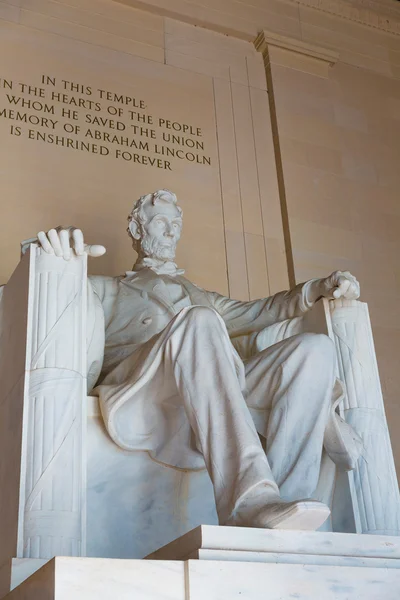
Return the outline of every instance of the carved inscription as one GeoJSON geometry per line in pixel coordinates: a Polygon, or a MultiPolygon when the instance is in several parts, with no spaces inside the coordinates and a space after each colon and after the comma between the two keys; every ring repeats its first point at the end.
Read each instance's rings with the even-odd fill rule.
{"type": "Polygon", "coordinates": [[[0,119],[9,122],[9,134],[32,141],[115,159],[124,162],[172,171],[181,160],[204,167],[211,167],[211,158],[206,149],[202,129],[194,124],[171,120],[164,115],[155,113],[148,102],[139,97],[46,75],[42,75],[38,86],[6,78],[0,78],[0,119]]]}

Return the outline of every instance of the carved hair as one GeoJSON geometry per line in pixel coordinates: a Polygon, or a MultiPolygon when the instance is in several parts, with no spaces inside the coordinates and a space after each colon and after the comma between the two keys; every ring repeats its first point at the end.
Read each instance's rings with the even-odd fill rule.
{"type": "Polygon", "coordinates": [[[146,204],[150,203],[154,205],[165,202],[175,205],[181,217],[182,217],[183,213],[182,209],[177,204],[177,196],[172,192],[166,189],[162,189],[155,192],[140,197],[137,201],[128,217],[128,226],[127,231],[133,241],[133,246],[135,250],[139,250],[140,244],[140,235],[136,239],[131,230],[135,228],[131,226],[135,224],[137,232],[141,232],[142,226],[147,220],[146,214],[144,208],[146,204]]]}

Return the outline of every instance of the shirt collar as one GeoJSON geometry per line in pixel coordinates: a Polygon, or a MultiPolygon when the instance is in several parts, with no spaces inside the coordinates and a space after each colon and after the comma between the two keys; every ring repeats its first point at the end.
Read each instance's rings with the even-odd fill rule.
{"type": "MultiPolygon", "coordinates": [[[[178,269],[177,264],[171,261],[164,261],[157,259],[148,257],[144,257],[143,259],[137,261],[133,267],[133,273],[148,268],[155,272],[156,274],[161,275],[168,275],[173,277],[179,275],[183,275],[185,271],[182,269],[178,269]]],[[[127,272],[127,275],[131,273],[131,272],[127,272]]]]}

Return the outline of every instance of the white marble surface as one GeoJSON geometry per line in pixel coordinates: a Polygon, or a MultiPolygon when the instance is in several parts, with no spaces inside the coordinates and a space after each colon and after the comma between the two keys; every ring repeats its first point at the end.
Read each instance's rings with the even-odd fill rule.
{"type": "Polygon", "coordinates": [[[0,528],[1,535],[0,552],[0,566],[17,556],[17,544],[20,515],[20,473],[22,457],[22,436],[24,416],[24,394],[26,383],[27,313],[29,286],[29,260],[27,256],[19,265],[4,290],[0,306],[0,325],[1,329],[0,350],[0,377],[2,383],[0,387],[0,528]]]}
{"type": "MultiPolygon", "coordinates": [[[[336,412],[329,410],[335,397],[335,359],[332,343],[326,335],[300,332],[295,338],[277,332],[283,322],[302,317],[320,297],[358,297],[359,284],[352,274],[337,272],[324,279],[311,281],[292,290],[250,303],[238,302],[199,288],[184,278],[174,262],[176,246],[182,231],[182,212],[172,191],[160,190],[140,198],[129,217],[129,231],[138,257],[133,270],[121,278],[96,277],[91,279],[93,303],[89,305],[89,314],[95,314],[95,332],[105,323],[105,353],[100,343],[89,342],[89,373],[103,361],[102,376],[95,392],[99,395],[102,415],[109,435],[120,448],[131,451],[146,450],[157,461],[173,467],[195,469],[206,466],[213,484],[219,523],[246,526],[317,529],[330,513],[321,503],[301,500],[313,497],[319,481],[322,445],[336,464],[346,463],[346,446],[341,453],[331,450],[334,446],[329,440],[341,430],[341,425],[331,428],[332,435],[324,437],[326,421],[336,420],[336,412]],[[306,412],[298,399],[305,395],[309,398],[306,412]],[[260,443],[257,432],[266,438],[266,455],[260,443]],[[285,409],[285,421],[278,416],[285,409]],[[279,340],[280,346],[270,346],[279,340]]],[[[73,247],[78,254],[84,249],[82,233],[51,230],[47,236],[42,232],[39,239],[44,249],[69,260],[73,247]]]]}
{"type": "Polygon", "coordinates": [[[212,485],[206,470],[192,472],[169,468],[156,462],[150,458],[147,452],[131,452],[120,449],[109,437],[105,430],[98,406],[98,399],[89,397],[87,443],[87,555],[95,557],[126,558],[142,558],[201,523],[218,524],[212,485]]]}
{"type": "Polygon", "coordinates": [[[117,600],[186,600],[185,579],[185,563],[172,561],[164,562],[156,562],[133,560],[90,558],[56,557],[48,562],[21,585],[5,596],[5,600],[109,600],[113,597],[117,600]]]}
{"type": "Polygon", "coordinates": [[[35,244],[29,250],[30,263],[30,282],[29,291],[27,368],[29,375],[25,392],[25,410],[27,415],[21,476],[21,501],[23,505],[23,531],[20,535],[18,551],[18,557],[47,558],[58,555],[85,555],[86,460],[85,453],[86,413],[86,366],[85,329],[87,262],[86,256],[72,257],[70,261],[64,261],[45,252],[35,244]]]}
{"type": "Polygon", "coordinates": [[[306,564],[262,564],[253,562],[209,561],[148,561],[55,557],[22,584],[7,595],[4,600],[108,600],[114,598],[121,600],[202,600],[223,600],[227,599],[256,600],[263,598],[270,600],[294,599],[299,600],[377,600],[381,598],[388,600],[398,600],[400,592],[400,577],[397,570],[377,567],[333,566],[306,564]]]}
{"type": "MultiPolygon", "coordinates": [[[[220,550],[204,550],[202,549],[186,557],[190,559],[221,561],[248,562],[276,564],[299,565],[299,554],[293,553],[254,552],[244,551],[220,550]]],[[[304,565],[337,566],[374,568],[393,569],[400,569],[400,559],[360,557],[356,556],[335,556],[320,554],[302,554],[300,562],[304,565]]]]}
{"type": "MultiPolygon", "coordinates": [[[[88,534],[87,553],[94,556],[141,557],[202,522],[216,523],[216,510],[220,522],[245,526],[316,529],[329,514],[325,506],[298,501],[309,496],[330,504],[339,496],[333,490],[334,464],[343,469],[354,469],[358,448],[353,430],[339,420],[334,408],[341,398],[336,379],[336,357],[326,304],[316,302],[322,296],[352,298],[359,296],[359,284],[351,274],[336,272],[324,279],[312,280],[286,292],[248,303],[239,302],[199,288],[186,279],[173,261],[182,226],[182,215],[173,193],[163,190],[141,198],[130,215],[129,230],[139,255],[135,268],[123,277],[91,277],[86,307],[86,253],[99,256],[105,248],[85,246],[82,232],[73,228],[38,234],[42,248],[31,246],[28,310],[27,364],[30,375],[26,384],[25,437],[23,444],[18,556],[45,558],[58,553],[74,555],[84,552],[86,521],[88,534]],[[102,368],[100,383],[97,387],[103,420],[95,413],[86,421],[83,387],[85,377],[86,337],[88,342],[88,377],[95,382],[102,368]],[[297,502],[293,514],[286,513],[291,500],[297,502]],[[260,442],[258,434],[266,439],[266,453],[260,442]],[[307,395],[307,411],[299,401],[307,395]],[[321,467],[322,447],[326,452],[321,467]]],[[[341,504],[341,512],[347,516],[353,509],[341,504]]],[[[375,507],[365,506],[369,515],[375,507]]]]}
{"type": "Polygon", "coordinates": [[[349,475],[353,511],[357,533],[366,533],[396,535],[400,535],[400,495],[386,418],[367,304],[352,300],[339,299],[329,302],[334,340],[337,348],[339,376],[344,383],[346,392],[341,406],[342,414],[346,420],[362,438],[363,444],[362,452],[355,469],[349,475]]]}
{"type": "Polygon", "coordinates": [[[268,564],[190,561],[188,568],[188,587],[190,600],[219,600],[226,599],[259,600],[263,598],[270,600],[356,600],[377,600],[381,598],[388,600],[398,600],[400,592],[400,576],[398,571],[389,569],[310,565],[298,564],[268,564]]]}
{"type": "Polygon", "coordinates": [[[85,346],[86,278],[86,256],[74,257],[67,262],[48,254],[33,243],[25,254],[3,292],[1,306],[0,364],[2,385],[0,396],[0,478],[2,492],[0,496],[0,563],[13,557],[51,557],[57,554],[80,555],[84,541],[85,480],[86,462],[83,437],[86,430],[86,350],[85,346]]]}
{"type": "Polygon", "coordinates": [[[392,568],[400,568],[400,537],[393,536],[300,531],[269,530],[246,528],[238,528],[203,525],[198,527],[147,557],[151,560],[183,560],[189,557],[204,559],[233,561],[238,560],[253,560],[252,553],[256,562],[270,562],[273,555],[273,562],[291,562],[320,564],[322,556],[329,565],[341,564],[348,559],[350,565],[354,559],[359,559],[359,566],[371,566],[371,560],[382,560],[392,564],[392,568]],[[366,559],[365,565],[361,564],[366,559]]]}
{"type": "Polygon", "coordinates": [[[49,559],[21,558],[13,558],[11,564],[11,581],[9,589],[12,590],[20,585],[24,581],[37,571],[47,563],[49,559]]]}

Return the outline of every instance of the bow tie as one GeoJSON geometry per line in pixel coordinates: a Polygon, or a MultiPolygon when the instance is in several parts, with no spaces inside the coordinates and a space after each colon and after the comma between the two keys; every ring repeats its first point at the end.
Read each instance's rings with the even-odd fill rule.
{"type": "Polygon", "coordinates": [[[169,261],[165,262],[155,258],[145,257],[140,261],[136,262],[133,268],[134,271],[139,271],[145,268],[149,268],[159,275],[166,275],[175,276],[184,274],[184,269],[178,269],[176,263],[169,261]]]}

